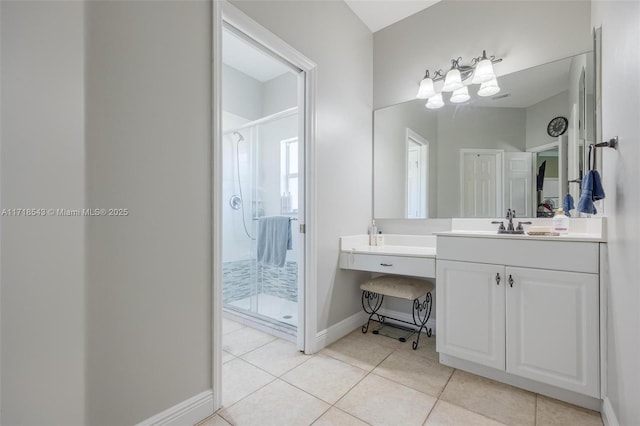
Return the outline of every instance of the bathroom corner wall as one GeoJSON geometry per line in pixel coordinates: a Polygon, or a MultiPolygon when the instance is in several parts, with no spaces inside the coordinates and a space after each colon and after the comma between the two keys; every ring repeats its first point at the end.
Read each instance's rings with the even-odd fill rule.
{"type": "Polygon", "coordinates": [[[637,424],[640,417],[640,386],[640,370],[637,365],[640,358],[640,290],[638,285],[640,249],[640,195],[637,170],[640,163],[640,125],[638,119],[640,108],[640,58],[637,47],[640,43],[640,3],[636,1],[624,1],[614,2],[597,0],[592,3],[592,22],[594,27],[602,27],[602,136],[605,140],[614,136],[619,136],[619,148],[615,150],[603,148],[598,153],[603,156],[602,178],[606,197],[604,201],[604,213],[607,217],[608,253],[609,265],[607,279],[608,286],[607,347],[607,401],[621,425],[637,424]]]}
{"type": "Polygon", "coordinates": [[[316,131],[315,159],[314,164],[316,181],[311,183],[316,188],[314,196],[316,210],[312,219],[318,232],[314,243],[317,263],[317,294],[311,296],[317,303],[317,331],[324,330],[360,311],[358,281],[360,273],[341,270],[338,266],[339,249],[338,238],[343,235],[364,233],[371,217],[372,137],[372,59],[373,35],[342,1],[312,1],[232,1],[234,5],[317,64],[316,131]]]}
{"type": "Polygon", "coordinates": [[[210,163],[212,14],[210,1],[91,1],[86,3],[86,159],[87,205],[96,208],[128,208],[129,214],[124,217],[95,217],[87,219],[87,309],[88,323],[87,346],[87,423],[95,426],[135,424],[211,388],[211,192],[210,163]]]}

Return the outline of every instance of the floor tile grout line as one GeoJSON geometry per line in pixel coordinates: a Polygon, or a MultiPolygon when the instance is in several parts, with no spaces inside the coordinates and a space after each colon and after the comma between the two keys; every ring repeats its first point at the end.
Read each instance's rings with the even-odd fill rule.
{"type": "MultiPolygon", "coordinates": [[[[307,355],[306,354],[302,356],[308,357],[305,360],[293,367],[278,375],[272,373],[258,365],[255,364],[250,361],[243,358],[244,355],[237,358],[241,359],[246,362],[255,367],[277,378],[282,378],[282,376],[302,365],[309,361],[312,358],[317,354],[307,355]]],[[[246,355],[250,353],[249,351],[245,356],[246,355]]],[[[259,349],[261,348],[256,348],[259,349]]]]}
{"type": "Polygon", "coordinates": [[[267,383],[261,386],[243,397],[237,401],[236,401],[227,407],[223,406],[222,406],[218,409],[217,413],[219,413],[234,406],[238,403],[242,401],[260,390],[277,380],[279,378],[272,375],[273,379],[274,380],[271,380],[267,383]]]}
{"type": "Polygon", "coordinates": [[[433,405],[427,414],[427,415],[420,425],[422,425],[424,426],[428,420],[430,416],[435,409],[435,407],[439,404],[441,400],[438,398],[437,398],[433,405]]]}

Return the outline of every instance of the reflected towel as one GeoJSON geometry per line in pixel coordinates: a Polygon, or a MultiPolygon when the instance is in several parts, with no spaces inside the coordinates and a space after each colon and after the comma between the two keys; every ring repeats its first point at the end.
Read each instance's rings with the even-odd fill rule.
{"type": "Polygon", "coordinates": [[[580,199],[577,208],[579,212],[591,214],[596,214],[597,212],[594,202],[605,198],[605,194],[601,182],[600,176],[597,170],[591,170],[585,174],[584,178],[582,181],[582,190],[580,199]]]}
{"type": "Polygon", "coordinates": [[[571,215],[570,210],[575,209],[574,200],[571,194],[567,193],[564,198],[563,203],[563,209],[566,216],[571,217],[571,215]]]}
{"type": "Polygon", "coordinates": [[[285,216],[272,216],[268,217],[263,217],[259,218],[257,239],[257,261],[263,264],[272,265],[281,267],[285,266],[286,252],[292,248],[292,240],[290,222],[290,218],[285,216]]]}

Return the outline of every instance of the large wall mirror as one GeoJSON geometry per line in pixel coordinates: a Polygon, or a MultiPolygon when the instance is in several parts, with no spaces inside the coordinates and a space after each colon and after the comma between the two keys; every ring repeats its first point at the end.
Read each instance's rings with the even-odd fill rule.
{"type": "Polygon", "coordinates": [[[374,218],[398,218],[501,217],[508,208],[515,209],[519,218],[551,215],[561,205],[566,194],[571,193],[576,202],[580,192],[579,182],[585,167],[585,146],[593,142],[595,133],[594,106],[594,60],[592,52],[586,53],[499,77],[501,91],[496,95],[483,98],[473,94],[468,102],[454,106],[450,104],[436,110],[426,109],[424,100],[413,100],[374,111],[374,218]],[[567,131],[558,137],[552,137],[547,134],[548,125],[555,116],[568,119],[567,131]]]}

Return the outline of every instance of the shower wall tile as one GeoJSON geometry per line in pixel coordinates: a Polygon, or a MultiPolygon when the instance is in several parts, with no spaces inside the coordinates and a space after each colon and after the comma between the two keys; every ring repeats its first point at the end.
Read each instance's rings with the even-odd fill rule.
{"type": "Polygon", "coordinates": [[[268,265],[263,265],[254,260],[241,260],[243,261],[224,262],[223,267],[223,302],[227,303],[253,296],[259,293],[279,297],[286,300],[297,302],[298,298],[297,285],[297,279],[298,267],[297,262],[286,261],[284,268],[268,265]]]}

